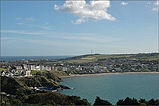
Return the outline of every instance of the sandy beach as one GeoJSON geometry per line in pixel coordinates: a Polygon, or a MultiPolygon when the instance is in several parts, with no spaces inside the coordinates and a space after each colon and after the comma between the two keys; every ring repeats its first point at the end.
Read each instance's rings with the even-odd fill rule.
{"type": "Polygon", "coordinates": [[[159,72],[125,72],[121,73],[117,72],[119,73],[103,73],[89,74],[80,74],[76,75],[64,76],[58,76],[61,78],[67,78],[80,77],[92,76],[96,76],[107,75],[122,74],[159,74],[159,72]]]}

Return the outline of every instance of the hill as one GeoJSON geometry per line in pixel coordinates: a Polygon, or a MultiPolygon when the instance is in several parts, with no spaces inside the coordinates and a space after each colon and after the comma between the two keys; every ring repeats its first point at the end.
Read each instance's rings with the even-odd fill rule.
{"type": "Polygon", "coordinates": [[[29,93],[34,92],[28,87],[46,87],[55,89],[59,88],[68,89],[70,88],[59,84],[58,82],[62,81],[61,80],[61,79],[52,73],[48,71],[44,71],[46,72],[37,72],[34,76],[28,77],[15,78],[11,78],[3,76],[0,76],[1,78],[2,83],[1,84],[1,92],[6,92],[6,93],[15,95],[20,90],[26,94],[31,94],[29,93]]]}
{"type": "Polygon", "coordinates": [[[111,54],[113,55],[105,54],[90,54],[78,56],[67,58],[59,60],[59,62],[60,62],[76,63],[77,61],[77,63],[90,62],[100,61],[104,59],[111,58],[125,58],[133,60],[149,60],[147,61],[154,60],[159,60],[159,53],[141,53],[137,54],[111,54]]]}

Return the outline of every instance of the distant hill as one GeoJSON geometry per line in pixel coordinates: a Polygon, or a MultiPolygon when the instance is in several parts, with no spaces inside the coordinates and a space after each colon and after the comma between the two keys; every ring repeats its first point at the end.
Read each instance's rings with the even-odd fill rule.
{"type": "Polygon", "coordinates": [[[79,62],[92,62],[97,61],[102,59],[111,58],[125,58],[135,60],[159,60],[159,53],[141,53],[137,54],[111,54],[113,55],[105,54],[89,54],[78,56],[67,58],[59,60],[59,62],[67,62],[72,63],[77,62],[81,63],[79,62]]]}

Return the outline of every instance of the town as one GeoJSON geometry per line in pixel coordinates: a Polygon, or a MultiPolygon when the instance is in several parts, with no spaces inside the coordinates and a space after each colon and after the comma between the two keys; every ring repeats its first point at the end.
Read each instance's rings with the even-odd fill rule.
{"type": "MultiPolygon", "coordinates": [[[[86,74],[105,73],[125,72],[158,72],[159,70],[159,61],[157,57],[154,59],[148,59],[150,60],[142,59],[142,56],[144,55],[145,57],[145,53],[140,57],[139,55],[133,56],[124,56],[104,58],[100,58],[95,61],[89,61],[69,62],[70,58],[62,60],[54,60],[40,59],[34,60],[36,59],[29,60],[9,61],[1,61],[0,63],[1,73],[0,73],[2,76],[13,77],[25,77],[32,76],[31,71],[42,71],[40,70],[47,71],[62,71],[68,74],[68,75],[77,74],[86,74]],[[138,58],[138,59],[135,58],[139,57],[138,58]]],[[[155,55],[155,53],[153,54],[148,54],[147,57],[158,56],[157,52],[155,55]]],[[[88,58],[88,56],[93,56],[91,55],[83,55],[82,58],[88,58]]],[[[93,55],[96,56],[98,56],[98,54],[93,55]]]]}

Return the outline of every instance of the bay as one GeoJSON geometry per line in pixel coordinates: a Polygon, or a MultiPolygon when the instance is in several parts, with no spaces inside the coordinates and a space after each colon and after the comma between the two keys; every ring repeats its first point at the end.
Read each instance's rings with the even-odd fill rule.
{"type": "Polygon", "coordinates": [[[147,100],[149,100],[153,98],[155,99],[159,99],[159,74],[118,74],[120,75],[114,74],[115,75],[111,75],[93,76],[82,77],[66,78],[62,80],[64,81],[60,83],[62,84],[71,87],[75,88],[61,91],[58,91],[63,94],[70,95],[81,96],[79,97],[87,99],[92,105],[94,103],[96,96],[98,96],[114,104],[120,99],[124,99],[127,97],[136,98],[138,99],[143,98],[147,100]]]}

